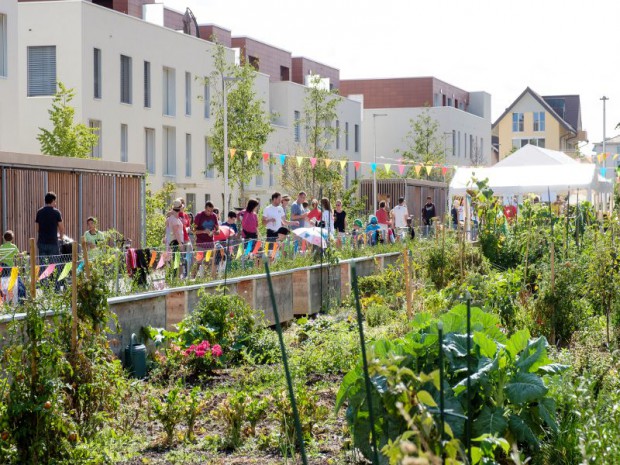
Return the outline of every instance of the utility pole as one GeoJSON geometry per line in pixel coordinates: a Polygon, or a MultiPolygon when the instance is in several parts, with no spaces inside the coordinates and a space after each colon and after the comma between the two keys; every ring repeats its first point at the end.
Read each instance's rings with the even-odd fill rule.
{"type": "Polygon", "coordinates": [[[376,175],[377,167],[376,162],[377,164],[377,149],[376,126],[376,117],[383,117],[388,115],[386,114],[381,114],[373,113],[373,126],[374,148],[374,165],[375,169],[373,171],[373,206],[371,209],[371,214],[378,208],[377,197],[377,180],[376,175]]]}

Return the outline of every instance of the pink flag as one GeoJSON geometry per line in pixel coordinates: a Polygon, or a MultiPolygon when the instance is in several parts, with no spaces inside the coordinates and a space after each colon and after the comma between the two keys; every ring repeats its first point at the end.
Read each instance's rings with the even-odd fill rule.
{"type": "Polygon", "coordinates": [[[314,168],[317,162],[317,158],[313,157],[311,157],[310,160],[312,168],[314,168]]]}
{"type": "Polygon", "coordinates": [[[40,280],[44,279],[48,277],[52,274],[55,269],[56,265],[54,264],[50,264],[39,277],[38,280],[40,280]]]}
{"type": "Polygon", "coordinates": [[[166,253],[162,253],[160,257],[160,259],[157,265],[156,269],[159,269],[163,267],[164,265],[166,253]]]}
{"type": "Polygon", "coordinates": [[[403,175],[405,167],[405,165],[401,164],[398,165],[398,170],[400,175],[403,175]]]}
{"type": "Polygon", "coordinates": [[[267,152],[262,153],[263,159],[266,163],[267,162],[269,158],[269,153],[267,152]]]}
{"type": "Polygon", "coordinates": [[[358,171],[361,165],[362,164],[358,161],[356,161],[354,162],[355,170],[358,171]]]}

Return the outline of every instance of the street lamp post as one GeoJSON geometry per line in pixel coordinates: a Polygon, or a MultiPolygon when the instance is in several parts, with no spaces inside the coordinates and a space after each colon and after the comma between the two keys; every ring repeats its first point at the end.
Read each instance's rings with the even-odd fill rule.
{"type": "Polygon", "coordinates": [[[388,115],[386,114],[381,114],[373,113],[373,127],[374,149],[374,159],[373,182],[373,210],[376,210],[378,208],[377,199],[377,183],[376,174],[377,168],[376,164],[377,158],[377,150],[376,127],[376,117],[383,117],[388,115]]]}
{"type": "Polygon", "coordinates": [[[224,159],[224,204],[223,206],[224,214],[230,210],[228,203],[229,203],[229,195],[228,191],[229,185],[229,176],[228,172],[229,164],[228,131],[227,108],[227,99],[226,82],[235,82],[239,80],[238,78],[224,76],[222,73],[222,83],[223,105],[223,137],[224,159]]]}

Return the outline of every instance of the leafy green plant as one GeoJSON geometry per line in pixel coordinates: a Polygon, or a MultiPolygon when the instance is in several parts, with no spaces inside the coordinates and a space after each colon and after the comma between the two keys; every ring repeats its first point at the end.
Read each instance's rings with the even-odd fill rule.
{"type": "Polygon", "coordinates": [[[165,437],[164,441],[167,446],[171,446],[174,441],[176,428],[183,420],[186,408],[184,401],[183,403],[182,389],[180,384],[176,384],[165,393],[161,395],[152,395],[149,400],[152,417],[161,423],[165,433],[165,437]]]}

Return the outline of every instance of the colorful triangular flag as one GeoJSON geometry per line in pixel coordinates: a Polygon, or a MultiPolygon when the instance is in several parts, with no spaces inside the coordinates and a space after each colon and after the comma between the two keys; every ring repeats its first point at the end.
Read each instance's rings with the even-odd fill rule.
{"type": "Polygon", "coordinates": [[[263,152],[263,154],[262,154],[264,162],[267,162],[269,159],[269,153],[267,152],[263,152]]]}
{"type": "Polygon", "coordinates": [[[354,164],[355,170],[358,171],[361,165],[361,162],[357,161],[355,161],[354,164]]]}
{"type": "Polygon", "coordinates": [[[341,160],[340,163],[340,167],[342,171],[345,167],[347,162],[346,160],[341,160]]]}
{"type": "Polygon", "coordinates": [[[404,172],[405,166],[406,165],[400,164],[399,163],[398,168],[399,174],[402,176],[404,172]]]}
{"type": "Polygon", "coordinates": [[[420,175],[421,167],[422,169],[421,165],[415,165],[414,168],[416,175],[418,176],[420,175]]]}
{"type": "Polygon", "coordinates": [[[427,175],[430,175],[432,171],[433,167],[432,165],[428,165],[424,168],[426,168],[427,175]]]}
{"type": "Polygon", "coordinates": [[[388,173],[390,172],[391,164],[384,164],[384,168],[387,174],[388,173]]]}
{"type": "Polygon", "coordinates": [[[284,154],[280,154],[279,158],[280,160],[280,164],[283,165],[285,164],[286,155],[284,154]]]}
{"type": "Polygon", "coordinates": [[[331,159],[326,158],[325,161],[326,168],[330,168],[329,167],[332,161],[331,159]]]}
{"type": "Polygon", "coordinates": [[[157,255],[157,251],[153,250],[152,252],[151,250],[151,255],[149,263],[149,267],[152,267],[155,261],[156,261],[157,255]]]}
{"type": "Polygon", "coordinates": [[[7,289],[10,292],[13,288],[17,282],[18,278],[18,269],[17,267],[13,267],[11,271],[11,273],[7,289]]]}
{"type": "Polygon", "coordinates": [[[248,160],[251,160],[252,154],[253,156],[253,151],[247,150],[246,153],[248,160]]]}
{"type": "Polygon", "coordinates": [[[376,170],[377,164],[373,162],[373,163],[370,164],[371,168],[371,171],[374,173],[376,170]]]}
{"type": "Polygon", "coordinates": [[[317,158],[315,157],[311,157],[310,159],[311,167],[314,169],[317,162],[317,158]]]}
{"type": "Polygon", "coordinates": [[[233,158],[236,152],[236,149],[232,148],[228,150],[230,151],[230,157],[233,158]]]}
{"type": "Polygon", "coordinates": [[[38,279],[39,281],[48,277],[52,274],[56,267],[56,264],[51,264],[47,266],[47,267],[39,277],[38,279]]]}
{"type": "Polygon", "coordinates": [[[298,166],[301,166],[303,159],[303,157],[299,156],[296,157],[296,158],[298,166]]]}
{"type": "Polygon", "coordinates": [[[72,268],[72,262],[68,262],[70,263],[66,263],[59,277],[58,276],[58,281],[61,281],[65,279],[69,274],[72,268]]]}

